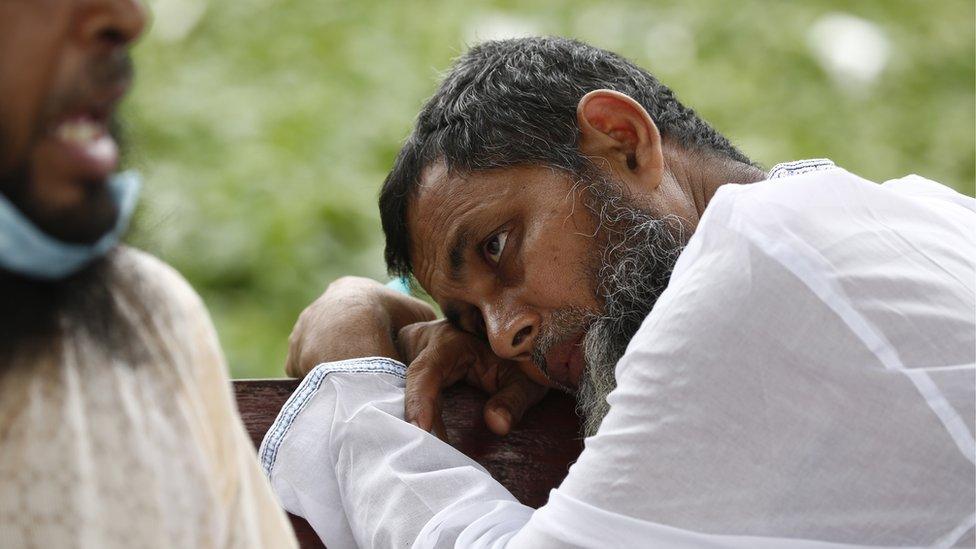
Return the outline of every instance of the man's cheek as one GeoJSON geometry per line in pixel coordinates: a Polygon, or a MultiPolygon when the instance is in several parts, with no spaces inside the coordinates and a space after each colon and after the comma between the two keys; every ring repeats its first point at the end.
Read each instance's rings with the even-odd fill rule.
{"type": "Polygon", "coordinates": [[[0,180],[6,178],[11,172],[23,168],[27,162],[27,132],[17,128],[18,124],[11,112],[12,101],[7,102],[2,89],[0,89],[0,180]]]}
{"type": "Polygon", "coordinates": [[[47,93],[43,88],[40,76],[27,71],[7,78],[7,69],[0,69],[0,79],[6,80],[0,84],[0,174],[6,174],[13,170],[22,169],[31,162],[38,142],[43,136],[44,130],[41,111],[47,93]]]}
{"type": "MultiPolygon", "coordinates": [[[[77,5],[75,1],[49,0],[28,0],[0,10],[0,174],[21,168],[28,162],[32,146],[45,130],[44,121],[45,109],[70,50],[71,25],[77,5]]],[[[1,5],[10,0],[0,0],[1,5]]]]}

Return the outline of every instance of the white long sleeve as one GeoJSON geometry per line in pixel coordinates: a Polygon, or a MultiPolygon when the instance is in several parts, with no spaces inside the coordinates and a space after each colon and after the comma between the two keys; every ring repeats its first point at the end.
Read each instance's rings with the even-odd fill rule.
{"type": "Polygon", "coordinates": [[[677,266],[670,284],[617,365],[618,388],[609,396],[610,412],[550,501],[536,512],[520,504],[478,465],[437,439],[403,421],[403,365],[384,359],[364,359],[318,366],[288,403],[261,447],[262,461],[287,510],[307,518],[329,547],[711,547],[972,546],[976,509],[976,441],[976,207],[973,200],[915,175],[879,186],[835,168],[747,186],[726,185],[715,195],[677,266]]]}
{"type": "MultiPolygon", "coordinates": [[[[497,540],[498,534],[513,533],[531,516],[532,509],[520,504],[478,464],[435,437],[403,420],[404,366],[398,362],[383,358],[367,358],[320,365],[308,375],[283,409],[262,445],[260,455],[286,511],[305,517],[330,549],[349,547],[410,547],[426,523],[444,510],[454,525],[467,508],[478,508],[478,513],[465,523],[467,539],[472,537],[484,509],[497,510],[483,525],[487,532],[479,538],[497,540]]],[[[453,546],[453,537],[461,533],[447,526],[442,533],[443,543],[439,543],[432,527],[427,528],[425,547],[453,546]]]]}

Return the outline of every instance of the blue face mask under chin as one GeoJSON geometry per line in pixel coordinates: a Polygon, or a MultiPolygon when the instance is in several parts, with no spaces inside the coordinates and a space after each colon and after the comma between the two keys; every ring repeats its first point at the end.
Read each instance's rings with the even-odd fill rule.
{"type": "Polygon", "coordinates": [[[31,278],[50,280],[62,279],[80,270],[96,259],[106,254],[118,244],[128,225],[135,208],[140,188],[140,180],[136,172],[124,172],[112,176],[108,183],[112,197],[117,206],[118,216],[114,227],[97,241],[87,245],[66,243],[49,236],[38,228],[4,197],[0,194],[0,268],[31,278]]]}

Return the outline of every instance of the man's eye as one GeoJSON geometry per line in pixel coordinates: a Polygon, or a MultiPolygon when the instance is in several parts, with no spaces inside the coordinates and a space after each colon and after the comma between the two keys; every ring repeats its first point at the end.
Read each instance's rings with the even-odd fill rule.
{"type": "Polygon", "coordinates": [[[508,231],[504,231],[496,234],[490,238],[484,245],[484,252],[486,257],[490,263],[496,266],[499,262],[503,253],[507,239],[508,231]]]}

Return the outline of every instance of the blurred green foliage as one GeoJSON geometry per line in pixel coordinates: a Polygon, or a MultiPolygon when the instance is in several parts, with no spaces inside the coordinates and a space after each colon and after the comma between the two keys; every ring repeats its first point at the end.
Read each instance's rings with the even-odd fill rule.
{"type": "Polygon", "coordinates": [[[235,377],[281,376],[289,333],[298,313],[336,277],[351,273],[383,279],[382,244],[375,199],[381,182],[424,99],[433,92],[439,75],[468,44],[487,38],[540,33],[572,36],[621,53],[652,71],[750,156],[765,165],[805,157],[829,157],[852,171],[878,181],[916,172],[974,194],[974,5],[972,0],[843,2],[838,0],[776,1],[503,1],[472,3],[453,0],[344,2],[325,0],[150,0],[156,25],[137,50],[138,84],[125,109],[130,149],[129,160],[145,174],[147,182],[136,243],[170,262],[190,280],[210,307],[235,377]],[[888,41],[887,60],[875,81],[854,86],[833,74],[815,56],[810,30],[829,13],[845,13],[869,22],[888,41]]]}

